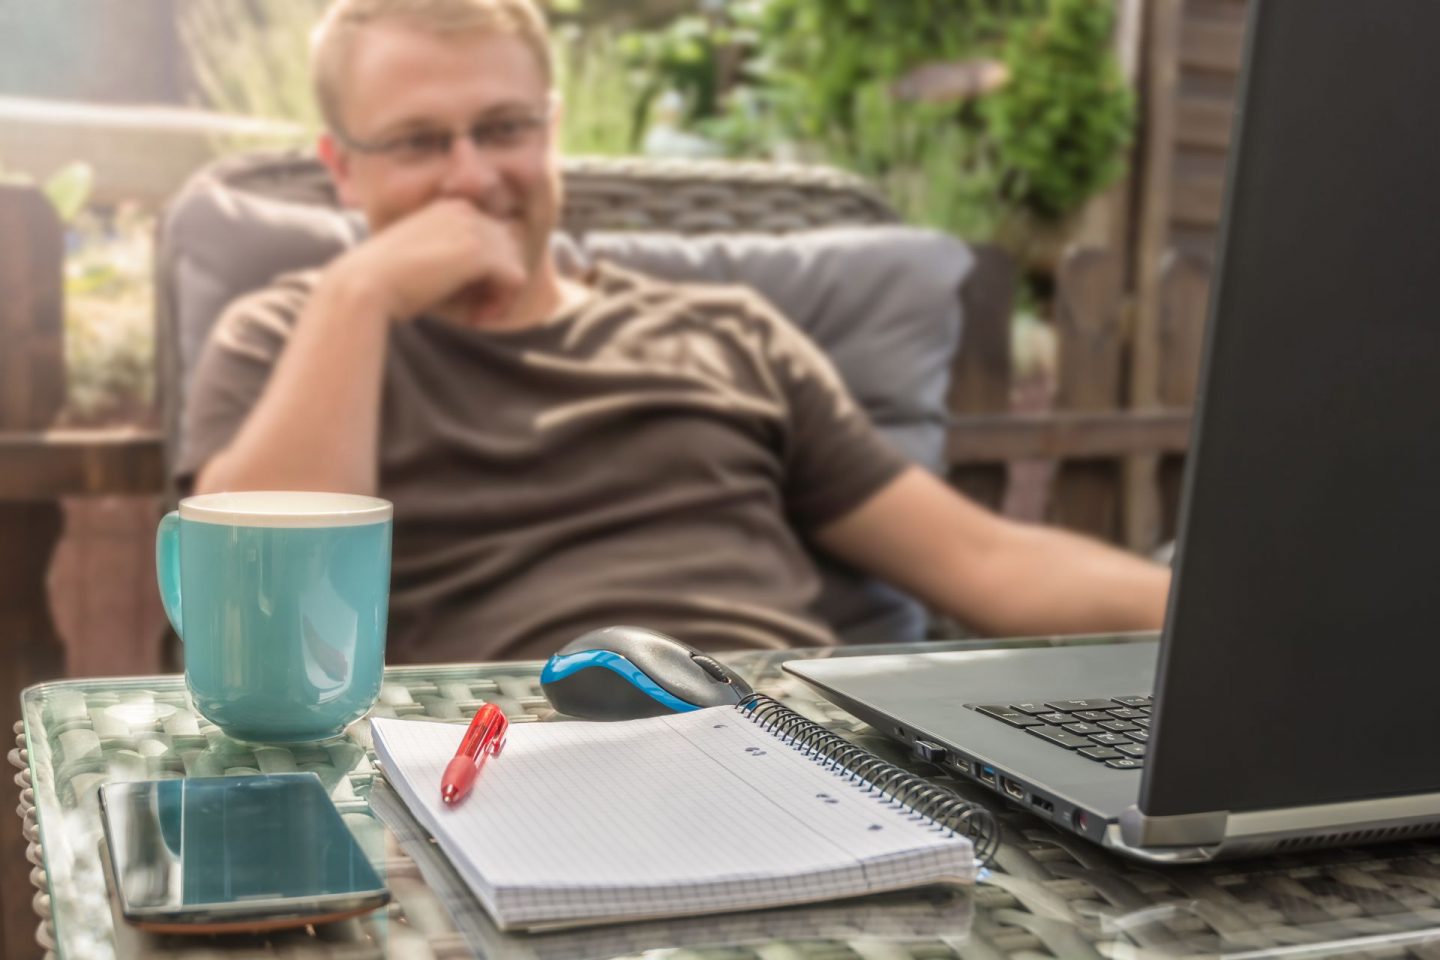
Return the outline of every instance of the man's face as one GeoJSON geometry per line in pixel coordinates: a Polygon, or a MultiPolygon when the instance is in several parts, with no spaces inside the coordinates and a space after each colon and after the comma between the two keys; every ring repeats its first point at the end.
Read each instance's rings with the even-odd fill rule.
{"type": "Polygon", "coordinates": [[[340,111],[345,138],[367,146],[362,150],[338,145],[330,166],[344,201],[364,212],[375,233],[438,198],[460,197],[510,226],[526,264],[534,271],[548,252],[548,239],[557,222],[561,191],[551,96],[543,69],[534,52],[518,36],[482,30],[443,38],[399,22],[382,22],[364,27],[357,36],[343,78],[340,111]],[[477,127],[493,134],[481,145],[459,134],[477,127]]]}

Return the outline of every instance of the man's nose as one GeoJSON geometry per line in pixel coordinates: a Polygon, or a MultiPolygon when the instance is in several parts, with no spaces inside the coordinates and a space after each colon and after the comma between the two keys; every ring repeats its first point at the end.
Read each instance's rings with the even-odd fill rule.
{"type": "Polygon", "coordinates": [[[468,135],[459,135],[453,138],[446,162],[446,169],[442,189],[446,195],[478,197],[493,189],[500,181],[494,165],[484,150],[477,146],[468,135]]]}

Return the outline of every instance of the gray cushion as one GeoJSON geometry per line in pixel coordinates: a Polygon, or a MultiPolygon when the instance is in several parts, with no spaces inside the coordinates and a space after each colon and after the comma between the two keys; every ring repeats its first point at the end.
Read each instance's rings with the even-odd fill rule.
{"type": "MultiPolygon", "coordinates": [[[[668,234],[594,233],[579,243],[558,235],[555,244],[562,264],[580,265],[595,256],[671,280],[740,283],[756,289],[824,348],[858,400],[890,442],[917,462],[938,470],[944,453],[949,362],[960,336],[959,289],[973,262],[968,248],[946,234],[906,227],[885,226],[824,229],[785,235],[738,234],[690,237],[668,234]]],[[[166,424],[173,445],[181,405],[208,333],[227,304],[285,272],[321,265],[365,235],[360,217],[328,206],[285,199],[236,186],[218,176],[202,173],[185,186],[168,207],[162,226],[159,271],[160,297],[170,315],[161,349],[168,381],[166,424]]],[[[855,572],[822,560],[824,592],[816,611],[847,642],[909,641],[924,635],[925,615],[916,602],[855,572]]]]}

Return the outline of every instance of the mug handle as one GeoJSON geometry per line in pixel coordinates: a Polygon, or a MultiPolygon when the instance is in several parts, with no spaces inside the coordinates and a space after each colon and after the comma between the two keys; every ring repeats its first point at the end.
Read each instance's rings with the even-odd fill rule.
{"type": "Polygon", "coordinates": [[[156,535],[156,572],[160,595],[166,615],[176,634],[183,640],[181,602],[179,542],[180,520],[178,511],[170,511],[160,521],[156,535]]]}

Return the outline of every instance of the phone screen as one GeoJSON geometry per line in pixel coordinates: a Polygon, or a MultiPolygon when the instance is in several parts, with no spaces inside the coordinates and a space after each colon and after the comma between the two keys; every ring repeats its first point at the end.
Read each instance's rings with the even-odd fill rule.
{"type": "Polygon", "coordinates": [[[313,772],[105,784],[101,791],[101,804],[112,881],[126,920],[159,929],[204,925],[214,929],[233,927],[256,929],[351,916],[388,903],[389,893],[313,772]]]}

